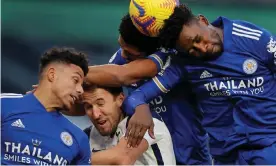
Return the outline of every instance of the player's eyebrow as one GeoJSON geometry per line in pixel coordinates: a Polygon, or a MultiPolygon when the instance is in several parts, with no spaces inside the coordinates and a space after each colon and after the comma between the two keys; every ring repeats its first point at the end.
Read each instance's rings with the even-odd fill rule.
{"type": "Polygon", "coordinates": [[[80,73],[76,71],[75,73],[81,77],[79,78],[83,78],[81,74],[80,73]]]}

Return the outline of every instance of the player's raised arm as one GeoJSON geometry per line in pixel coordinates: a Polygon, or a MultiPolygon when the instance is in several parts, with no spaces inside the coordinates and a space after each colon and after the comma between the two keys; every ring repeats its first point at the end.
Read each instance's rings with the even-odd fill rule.
{"type": "Polygon", "coordinates": [[[184,69],[181,65],[176,63],[175,65],[169,66],[166,69],[151,80],[140,87],[129,96],[127,98],[124,102],[124,108],[127,115],[132,115],[131,119],[130,119],[126,134],[126,138],[128,139],[128,144],[134,147],[138,145],[141,141],[142,137],[149,128],[149,135],[154,139],[153,126],[150,110],[149,107],[146,103],[147,103],[158,95],[169,92],[169,90],[175,86],[184,77],[185,73],[184,69]]]}
{"type": "Polygon", "coordinates": [[[157,74],[157,68],[155,64],[152,60],[148,59],[139,59],[123,65],[110,64],[95,66],[90,66],[89,68],[89,72],[87,76],[87,81],[91,83],[103,86],[118,86],[126,85],[124,86],[130,85],[136,82],[146,78],[150,78],[157,74]]]}
{"type": "Polygon", "coordinates": [[[125,59],[122,59],[122,56],[127,53],[120,49],[112,57],[109,62],[111,64],[100,65],[94,66],[90,66],[86,81],[90,82],[90,83],[99,85],[104,86],[119,86],[126,85],[124,86],[130,85],[139,81],[143,79],[150,78],[154,77],[162,68],[164,65],[164,63],[169,55],[173,54],[173,52],[156,51],[156,52],[148,56],[148,57],[135,60],[128,63],[125,59]]]}

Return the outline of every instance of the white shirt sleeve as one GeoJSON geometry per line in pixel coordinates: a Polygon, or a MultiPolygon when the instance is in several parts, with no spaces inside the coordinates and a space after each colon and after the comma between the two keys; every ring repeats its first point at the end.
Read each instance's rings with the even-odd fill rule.
{"type": "Polygon", "coordinates": [[[146,139],[149,145],[150,146],[156,143],[160,140],[166,135],[168,135],[170,138],[170,135],[166,125],[165,124],[165,123],[155,118],[153,118],[154,126],[154,133],[155,139],[151,138],[149,134],[148,133],[148,129],[146,132],[144,136],[144,139],[146,139]]]}

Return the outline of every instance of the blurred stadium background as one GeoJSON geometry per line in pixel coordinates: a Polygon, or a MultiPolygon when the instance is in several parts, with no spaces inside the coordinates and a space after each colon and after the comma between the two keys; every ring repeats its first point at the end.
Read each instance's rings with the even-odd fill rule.
{"type": "MultiPolygon", "coordinates": [[[[85,52],[89,55],[90,64],[102,64],[107,63],[109,59],[118,48],[117,40],[118,34],[118,27],[122,16],[128,12],[128,8],[129,0],[2,0],[1,9],[1,83],[1,93],[24,93],[31,89],[31,85],[36,84],[38,79],[38,66],[40,55],[47,49],[54,46],[61,46],[72,47],[85,52]]],[[[190,6],[195,14],[199,13],[204,15],[211,20],[215,19],[218,16],[225,16],[234,19],[241,19],[249,21],[268,29],[276,35],[276,0],[182,0],[181,2],[186,3],[190,6]]],[[[89,124],[86,118],[80,117],[69,118],[80,127],[83,128],[89,124]]]]}

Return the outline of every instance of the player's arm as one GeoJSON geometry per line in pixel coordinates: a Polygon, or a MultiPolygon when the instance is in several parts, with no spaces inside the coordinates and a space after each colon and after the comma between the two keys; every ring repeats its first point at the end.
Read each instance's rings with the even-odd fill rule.
{"type": "Polygon", "coordinates": [[[128,148],[127,145],[127,141],[123,138],[121,138],[118,144],[115,146],[109,149],[93,153],[91,160],[93,165],[108,165],[112,164],[117,165],[133,165],[138,158],[148,149],[148,143],[144,138],[141,143],[138,147],[134,148],[128,148]]]}
{"type": "Polygon", "coordinates": [[[149,78],[150,78],[157,74],[157,68],[155,64],[152,60],[148,59],[140,59],[131,62],[127,64],[121,65],[110,64],[95,66],[90,66],[89,68],[89,72],[87,75],[87,81],[93,84],[95,84],[105,86],[120,86],[124,85],[125,86],[130,85],[137,82],[142,79],[149,78]]]}
{"type": "Polygon", "coordinates": [[[147,58],[143,59],[136,60],[129,63],[123,62],[121,55],[120,50],[116,53],[115,53],[109,62],[110,64],[94,66],[90,66],[86,81],[91,82],[89,83],[105,86],[115,86],[130,85],[137,82],[142,79],[154,77],[161,69],[169,54],[173,54],[171,52],[167,52],[159,51],[153,54],[148,56],[147,58]]]}
{"type": "Polygon", "coordinates": [[[152,78],[152,79],[144,84],[138,88],[129,96],[125,99],[123,105],[125,110],[129,116],[133,115],[136,108],[140,105],[148,103],[157,96],[162,95],[167,93],[178,83],[186,76],[186,72],[182,65],[177,63],[169,66],[161,73],[152,78]]]}
{"type": "Polygon", "coordinates": [[[151,80],[140,87],[136,90],[129,96],[125,100],[123,105],[125,112],[129,115],[133,115],[130,120],[129,123],[126,134],[127,139],[130,146],[137,146],[141,142],[141,138],[138,133],[140,133],[140,135],[144,135],[147,129],[149,129],[149,133],[152,138],[154,138],[153,127],[152,121],[150,121],[151,117],[150,109],[147,103],[159,95],[166,93],[178,83],[185,76],[185,72],[184,68],[179,65],[173,65],[166,68],[164,72],[160,75],[158,75],[151,80]]]}

